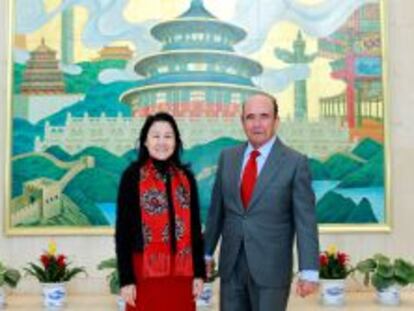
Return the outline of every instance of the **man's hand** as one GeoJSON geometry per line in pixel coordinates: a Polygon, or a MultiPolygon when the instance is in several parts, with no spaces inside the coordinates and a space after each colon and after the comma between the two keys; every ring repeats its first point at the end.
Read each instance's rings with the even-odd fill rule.
{"type": "Polygon", "coordinates": [[[314,293],[318,290],[319,285],[317,282],[313,282],[302,280],[298,280],[296,286],[296,293],[303,298],[314,293]]]}
{"type": "Polygon", "coordinates": [[[136,298],[136,286],[134,285],[127,285],[123,287],[122,287],[120,291],[120,294],[124,301],[131,306],[135,307],[136,306],[135,302],[136,298]]]}

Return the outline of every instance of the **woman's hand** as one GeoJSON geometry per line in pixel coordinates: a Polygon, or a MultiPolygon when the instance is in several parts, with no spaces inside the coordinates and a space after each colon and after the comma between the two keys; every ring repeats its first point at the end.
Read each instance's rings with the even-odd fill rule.
{"type": "Polygon", "coordinates": [[[134,307],[137,305],[135,305],[136,297],[136,286],[134,285],[127,285],[123,287],[122,287],[120,291],[120,294],[124,301],[128,304],[134,307]]]}
{"type": "Polygon", "coordinates": [[[204,283],[202,278],[195,278],[193,281],[193,293],[194,299],[197,299],[200,295],[202,292],[204,283]]]}

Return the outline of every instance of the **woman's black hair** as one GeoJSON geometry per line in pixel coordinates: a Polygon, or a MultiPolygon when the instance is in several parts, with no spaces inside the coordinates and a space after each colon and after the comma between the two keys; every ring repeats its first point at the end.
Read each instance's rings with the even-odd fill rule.
{"type": "Polygon", "coordinates": [[[183,150],[183,145],[178,127],[176,122],[174,118],[171,114],[164,112],[159,112],[153,115],[149,115],[145,121],[140,133],[139,138],[138,163],[141,167],[149,158],[149,153],[145,143],[147,139],[149,130],[155,122],[166,122],[170,124],[173,130],[175,139],[175,148],[173,153],[169,159],[170,161],[179,167],[187,167],[182,163],[180,158],[183,150]]]}

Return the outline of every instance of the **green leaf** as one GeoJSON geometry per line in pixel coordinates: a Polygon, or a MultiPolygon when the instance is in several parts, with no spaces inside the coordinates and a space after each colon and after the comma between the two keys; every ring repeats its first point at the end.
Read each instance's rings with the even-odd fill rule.
{"type": "Polygon", "coordinates": [[[29,268],[24,268],[24,271],[26,271],[26,273],[35,277],[40,281],[38,282],[48,282],[48,278],[47,274],[42,267],[32,263],[29,263],[29,268]]]}
{"type": "Polygon", "coordinates": [[[15,269],[8,269],[4,275],[5,283],[9,286],[13,288],[16,287],[21,277],[21,275],[19,271],[15,269]]]}
{"type": "Polygon", "coordinates": [[[392,264],[384,262],[382,262],[382,263],[378,265],[376,273],[380,275],[381,277],[386,278],[392,278],[392,277],[394,273],[394,269],[392,265],[392,264]]]}
{"type": "Polygon", "coordinates": [[[100,262],[98,266],[97,265],[98,270],[105,270],[103,269],[113,270],[109,275],[108,273],[107,278],[110,289],[111,294],[119,294],[120,288],[119,280],[119,276],[117,268],[117,262],[116,258],[112,257],[112,258],[107,259],[100,262]]]}
{"type": "Polygon", "coordinates": [[[407,278],[396,275],[394,277],[395,282],[401,286],[403,287],[409,285],[410,283],[408,279],[407,278]]]}
{"type": "Polygon", "coordinates": [[[61,282],[63,279],[64,273],[64,269],[60,268],[55,261],[54,263],[51,263],[47,270],[48,272],[48,278],[50,282],[61,282]],[[63,274],[62,272],[63,270],[63,274]]]}
{"type": "Polygon", "coordinates": [[[98,266],[97,268],[98,270],[109,269],[116,269],[117,267],[117,263],[116,258],[109,258],[109,259],[101,261],[98,266]]]}
{"type": "Polygon", "coordinates": [[[63,281],[68,281],[70,280],[77,275],[81,273],[86,273],[85,269],[82,267],[74,267],[76,268],[68,269],[67,271],[64,277],[63,276],[63,281]]]}
{"type": "Polygon", "coordinates": [[[115,294],[115,295],[119,294],[120,288],[119,280],[119,276],[117,272],[115,271],[108,276],[110,289],[111,294],[115,294]]]}
{"type": "Polygon", "coordinates": [[[358,263],[356,267],[357,271],[361,272],[362,273],[368,273],[372,272],[376,269],[377,265],[376,261],[372,259],[367,259],[358,263]]]}
{"type": "Polygon", "coordinates": [[[392,278],[387,279],[382,277],[378,274],[374,274],[372,277],[372,283],[375,288],[379,289],[383,289],[388,287],[394,284],[395,283],[392,278]]]}
{"type": "Polygon", "coordinates": [[[364,272],[364,284],[365,286],[369,286],[370,280],[370,275],[367,271],[365,274],[364,272]]]}
{"type": "Polygon", "coordinates": [[[5,270],[6,272],[6,267],[1,261],[0,264],[0,275],[4,274],[5,270]]]}
{"type": "Polygon", "coordinates": [[[387,265],[385,264],[390,264],[391,262],[390,258],[382,254],[375,254],[373,257],[375,261],[377,261],[378,264],[383,265],[381,264],[387,265]]]}
{"type": "Polygon", "coordinates": [[[401,259],[396,259],[394,264],[395,268],[394,274],[397,281],[400,285],[405,286],[413,282],[414,282],[414,266],[410,263],[401,259]]]}

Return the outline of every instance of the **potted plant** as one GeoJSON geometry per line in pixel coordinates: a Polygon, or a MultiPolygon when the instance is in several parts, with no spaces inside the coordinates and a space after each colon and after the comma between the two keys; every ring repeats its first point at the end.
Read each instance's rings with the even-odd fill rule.
{"type": "Polygon", "coordinates": [[[5,304],[5,286],[7,286],[11,288],[15,288],[17,285],[19,281],[21,276],[19,271],[15,269],[8,267],[0,261],[0,310],[5,304]]]}
{"type": "Polygon", "coordinates": [[[217,268],[214,260],[212,263],[212,272],[211,276],[206,279],[203,288],[202,292],[198,298],[196,302],[197,306],[203,306],[201,307],[207,306],[211,306],[212,302],[213,294],[213,284],[216,279],[219,276],[217,268]]]}
{"type": "Polygon", "coordinates": [[[125,308],[125,302],[119,294],[120,294],[120,290],[119,275],[117,268],[117,263],[115,258],[110,258],[100,262],[97,267],[98,270],[110,270],[110,272],[107,276],[107,280],[109,285],[110,293],[117,296],[117,301],[118,309],[119,311],[123,311],[125,308]]]}
{"type": "Polygon", "coordinates": [[[321,283],[321,300],[324,305],[332,305],[339,306],[344,304],[345,300],[345,280],[347,277],[353,270],[349,263],[349,256],[345,253],[337,250],[336,245],[330,245],[325,251],[321,252],[319,257],[320,265],[319,275],[321,283]]]}
{"type": "Polygon", "coordinates": [[[400,302],[400,289],[414,282],[414,265],[410,262],[400,258],[393,260],[393,261],[388,257],[382,254],[375,254],[372,258],[368,258],[358,263],[355,270],[364,274],[364,283],[367,287],[371,283],[376,289],[377,295],[377,299],[381,304],[390,305],[398,305],[400,302]]]}
{"type": "Polygon", "coordinates": [[[72,278],[81,273],[86,273],[84,267],[71,267],[71,263],[67,262],[67,257],[63,254],[57,254],[57,248],[56,243],[50,242],[47,250],[40,256],[39,260],[40,264],[33,263],[29,263],[27,267],[24,268],[27,274],[34,276],[42,285],[44,307],[62,307],[66,300],[66,283],[72,279],[72,278]]]}

